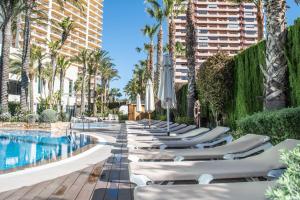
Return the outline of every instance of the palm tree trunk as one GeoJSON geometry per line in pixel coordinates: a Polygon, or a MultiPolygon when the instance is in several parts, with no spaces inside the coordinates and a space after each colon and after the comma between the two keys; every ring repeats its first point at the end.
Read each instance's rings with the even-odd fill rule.
{"type": "Polygon", "coordinates": [[[91,112],[91,83],[92,85],[91,81],[92,83],[91,78],[91,74],[89,74],[88,81],[88,111],[91,112]]]}
{"type": "Polygon", "coordinates": [[[154,80],[154,75],[153,66],[154,60],[153,62],[153,57],[154,47],[153,42],[152,40],[150,44],[149,57],[149,74],[151,78],[151,80],[154,80]]]}
{"type": "Polygon", "coordinates": [[[186,53],[188,69],[188,84],[187,111],[187,116],[191,118],[195,117],[194,116],[194,106],[196,99],[196,83],[195,79],[196,79],[195,75],[196,59],[197,44],[196,37],[196,32],[194,14],[194,4],[193,0],[189,0],[187,11],[187,23],[186,46],[186,53]]]}
{"type": "Polygon", "coordinates": [[[286,92],[287,88],[287,62],[284,54],[286,37],[286,20],[285,16],[286,10],[286,4],[285,0],[270,0],[266,2],[266,18],[267,16],[266,25],[267,29],[266,48],[266,70],[264,74],[265,76],[265,94],[264,107],[266,110],[270,110],[283,108],[286,106],[287,96],[286,92]]]}
{"type": "Polygon", "coordinates": [[[98,72],[96,71],[98,71],[96,67],[94,74],[94,79],[93,86],[94,84],[93,89],[93,98],[94,96],[93,100],[94,98],[93,107],[93,116],[95,117],[97,114],[97,103],[96,105],[97,99],[97,86],[96,77],[98,72]]]}
{"type": "MultiPolygon", "coordinates": [[[[31,8],[27,8],[25,12],[25,21],[24,34],[23,39],[24,37],[23,44],[22,63],[21,82],[21,88],[20,101],[21,111],[24,113],[28,111],[28,101],[27,103],[28,97],[28,80],[29,82],[28,74],[30,58],[30,50],[31,30],[31,8]]],[[[26,5],[29,6],[31,5],[26,5]]]]}
{"type": "Polygon", "coordinates": [[[173,14],[170,18],[169,25],[169,51],[171,60],[171,64],[173,69],[172,68],[173,72],[172,72],[173,74],[173,81],[175,84],[175,69],[176,61],[175,48],[176,44],[175,37],[175,25],[174,18],[173,14]]]}
{"type": "Polygon", "coordinates": [[[8,112],[8,93],[9,73],[9,66],[10,48],[12,40],[12,34],[11,27],[12,23],[11,19],[7,19],[9,20],[4,24],[3,31],[2,49],[1,68],[1,85],[2,83],[1,92],[1,105],[2,113],[4,113],[8,112]]]}
{"type": "Polygon", "coordinates": [[[258,0],[257,3],[257,18],[258,34],[258,39],[259,41],[263,39],[264,37],[264,19],[263,8],[263,4],[262,0],[258,0]]]}
{"type": "Polygon", "coordinates": [[[33,88],[34,77],[30,77],[29,87],[29,91],[30,105],[30,113],[34,113],[34,92],[33,94],[34,86],[33,88]]]}
{"type": "Polygon", "coordinates": [[[155,81],[156,88],[157,90],[159,82],[160,76],[160,71],[162,67],[163,63],[163,29],[161,24],[160,29],[158,33],[157,40],[158,38],[157,45],[157,65],[155,81]]]}
{"type": "Polygon", "coordinates": [[[59,93],[60,97],[59,95],[60,112],[63,112],[63,105],[62,100],[64,93],[64,73],[62,69],[61,68],[60,77],[60,95],[59,93]]]}
{"type": "Polygon", "coordinates": [[[86,68],[86,63],[84,63],[83,66],[83,70],[82,74],[83,78],[82,79],[81,94],[81,104],[80,111],[80,115],[84,115],[83,114],[85,111],[85,82],[86,70],[87,66],[86,68]]]}

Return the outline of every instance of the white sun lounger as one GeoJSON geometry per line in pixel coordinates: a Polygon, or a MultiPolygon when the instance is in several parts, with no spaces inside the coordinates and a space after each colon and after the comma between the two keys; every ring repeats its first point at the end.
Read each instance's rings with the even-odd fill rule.
{"type": "Polygon", "coordinates": [[[172,162],[133,162],[129,164],[130,180],[138,185],[145,185],[148,183],[155,183],[169,181],[167,182],[186,181],[196,181],[199,183],[208,183],[216,179],[227,179],[244,178],[278,176],[275,172],[281,172],[283,168],[286,168],[286,165],[280,162],[280,158],[281,150],[293,150],[300,142],[299,140],[286,140],[258,155],[239,160],[226,160],[204,161],[194,161],[172,162]]]}
{"type": "MultiPolygon", "coordinates": [[[[127,134],[134,135],[142,136],[149,135],[163,135],[167,134],[167,130],[164,126],[163,128],[144,129],[128,129],[126,130],[127,134]]],[[[179,124],[175,123],[170,125],[170,131],[173,132],[181,129],[187,127],[187,125],[185,124],[179,124]]]]}
{"type": "Polygon", "coordinates": [[[227,127],[222,127],[220,126],[204,134],[189,138],[184,138],[180,140],[166,141],[159,141],[137,142],[129,142],[128,147],[128,148],[133,149],[140,149],[147,148],[145,149],[158,148],[162,149],[171,148],[188,148],[195,147],[203,149],[201,148],[209,147],[217,145],[221,143],[227,142],[228,143],[232,141],[232,136],[230,135],[226,135],[226,134],[230,129],[227,127]]]}
{"type": "Polygon", "coordinates": [[[209,131],[211,129],[205,128],[196,128],[196,129],[188,131],[184,133],[177,133],[176,131],[171,133],[170,136],[154,136],[152,135],[148,136],[132,135],[128,135],[128,138],[135,141],[143,141],[160,140],[164,141],[175,140],[180,140],[184,138],[194,137],[205,133],[209,131]]]}
{"type": "Polygon", "coordinates": [[[205,185],[152,185],[146,186],[136,187],[134,191],[134,200],[180,200],[184,199],[191,200],[267,200],[266,195],[266,190],[270,187],[274,186],[277,183],[274,181],[263,181],[259,182],[250,182],[232,183],[228,183],[205,185]]]}
{"type": "Polygon", "coordinates": [[[271,147],[270,138],[267,136],[248,134],[228,144],[212,148],[202,149],[181,149],[151,150],[134,150],[130,151],[130,154],[128,159],[135,162],[140,161],[166,161],[201,160],[224,159],[231,159],[244,158],[257,153],[265,150],[271,147]]]}

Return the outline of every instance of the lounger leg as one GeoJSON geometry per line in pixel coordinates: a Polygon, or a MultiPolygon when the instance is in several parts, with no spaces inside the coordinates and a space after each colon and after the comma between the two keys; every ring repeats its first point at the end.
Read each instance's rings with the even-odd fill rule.
{"type": "Polygon", "coordinates": [[[153,183],[152,180],[151,180],[147,177],[143,175],[139,175],[131,174],[130,177],[130,182],[134,183],[138,186],[145,186],[149,184],[149,183],[153,183]]]}
{"type": "Polygon", "coordinates": [[[267,177],[271,180],[278,179],[281,175],[282,177],[282,175],[285,171],[285,169],[275,169],[270,171],[269,171],[267,175],[267,177]]]}

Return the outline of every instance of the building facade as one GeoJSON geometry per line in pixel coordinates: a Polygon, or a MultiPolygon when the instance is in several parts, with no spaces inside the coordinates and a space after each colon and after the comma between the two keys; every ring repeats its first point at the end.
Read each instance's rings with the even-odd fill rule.
{"type": "MultiPolygon", "coordinates": [[[[197,59],[197,68],[209,57],[215,54],[219,51],[227,52],[231,57],[237,54],[237,53],[253,44],[257,43],[258,39],[258,28],[256,19],[257,9],[253,3],[234,4],[224,0],[194,0],[195,6],[196,36],[197,34],[197,51],[196,55],[197,59]]],[[[188,79],[187,59],[182,56],[176,59],[175,78],[176,83],[186,83],[188,79]]],[[[185,43],[186,31],[186,17],[184,12],[175,19],[176,27],[176,42],[185,43]]]]}
{"type": "MultiPolygon", "coordinates": [[[[59,53],[67,58],[71,58],[79,54],[80,51],[84,49],[88,49],[92,50],[101,48],[102,42],[103,7],[103,0],[86,0],[82,10],[67,2],[63,10],[55,0],[37,0],[39,8],[46,14],[48,19],[43,23],[33,22],[31,34],[31,43],[42,47],[46,53],[49,52],[47,45],[48,41],[58,41],[61,37],[61,31],[57,25],[57,23],[62,21],[66,17],[68,17],[75,22],[75,29],[71,32],[69,37],[65,44],[59,53]]],[[[81,65],[73,63],[66,72],[66,77],[64,81],[64,89],[62,101],[64,105],[64,109],[68,109],[68,107],[74,107],[77,99],[74,89],[74,85],[79,73],[81,73],[81,65]]],[[[39,98],[45,98],[48,94],[48,83],[45,85],[36,77],[33,84],[34,86],[34,105],[36,110],[39,103],[39,98]]],[[[9,101],[14,102],[18,102],[19,100],[20,89],[19,77],[13,74],[10,74],[9,93],[9,101]]],[[[13,44],[12,53],[20,52],[22,48],[22,24],[21,19],[18,19],[20,22],[15,34],[13,44]]],[[[57,76],[54,87],[54,92],[59,90],[59,78],[57,76]]],[[[49,59],[44,61],[49,63],[49,59]]],[[[34,16],[38,18],[42,16],[34,16]]]]}

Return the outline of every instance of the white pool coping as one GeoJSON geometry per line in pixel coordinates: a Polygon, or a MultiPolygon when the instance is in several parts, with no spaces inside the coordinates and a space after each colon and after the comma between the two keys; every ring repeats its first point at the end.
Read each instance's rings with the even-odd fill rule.
{"type": "Polygon", "coordinates": [[[3,192],[37,184],[46,181],[50,180],[78,171],[96,164],[106,159],[111,156],[111,146],[106,144],[107,140],[114,140],[114,138],[108,136],[102,135],[100,136],[96,134],[90,133],[81,133],[83,134],[90,135],[98,139],[99,144],[84,152],[74,156],[58,161],[51,163],[22,170],[5,174],[0,174],[0,193],[3,192]]]}

